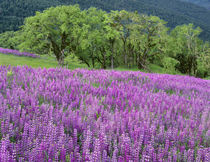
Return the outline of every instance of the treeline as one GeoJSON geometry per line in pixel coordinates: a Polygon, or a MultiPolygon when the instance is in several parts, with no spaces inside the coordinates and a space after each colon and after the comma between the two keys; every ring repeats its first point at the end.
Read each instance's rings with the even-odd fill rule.
{"type": "Polygon", "coordinates": [[[72,6],[62,6],[49,8],[43,12],[37,12],[35,16],[26,18],[21,30],[14,32],[7,32],[1,35],[0,45],[2,41],[6,48],[13,48],[40,54],[54,54],[60,66],[65,66],[65,57],[74,56],[91,68],[114,68],[120,66],[124,66],[131,67],[136,66],[140,69],[151,70],[147,67],[151,63],[157,64],[163,67],[167,73],[175,73],[179,71],[183,73],[200,77],[206,77],[210,71],[210,44],[199,39],[199,35],[201,32],[201,28],[195,28],[192,24],[179,26],[172,30],[165,26],[166,22],[155,16],[149,16],[123,10],[119,11],[114,11],[108,12],[94,8],[90,8],[86,10],[81,10],[78,5],[72,6]]]}
{"type": "Polygon", "coordinates": [[[193,23],[196,27],[197,26],[201,27],[203,31],[200,36],[203,40],[210,40],[210,11],[204,8],[190,3],[182,2],[179,0],[135,0],[137,1],[131,0],[71,0],[35,0],[37,1],[31,0],[0,0],[0,33],[10,30],[18,30],[20,25],[22,25],[25,17],[33,16],[36,11],[42,11],[49,7],[61,5],[68,5],[79,4],[82,9],[87,9],[90,7],[96,7],[100,9],[104,10],[108,12],[111,10],[125,10],[134,12],[135,11],[146,14],[151,15],[155,15],[168,22],[167,25],[168,27],[173,28],[178,25],[193,23]]]}

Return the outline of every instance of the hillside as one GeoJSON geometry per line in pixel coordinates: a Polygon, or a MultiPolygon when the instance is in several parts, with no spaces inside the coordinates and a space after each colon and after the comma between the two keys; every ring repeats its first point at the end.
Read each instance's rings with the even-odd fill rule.
{"type": "Polygon", "coordinates": [[[210,10],[210,0],[181,0],[183,1],[193,3],[200,6],[204,7],[210,10]]]}
{"type": "Polygon", "coordinates": [[[78,3],[83,9],[88,8],[92,6],[100,8],[107,11],[114,10],[119,10],[124,9],[132,11],[138,11],[139,13],[143,13],[150,14],[158,16],[168,22],[168,27],[175,27],[176,25],[180,25],[186,23],[193,23],[197,26],[199,26],[204,30],[201,36],[204,40],[210,40],[210,11],[204,8],[190,3],[182,2],[175,0],[128,0],[105,0],[98,0],[94,1],[88,0],[78,0],[74,1],[70,0],[40,0],[36,1],[28,0],[0,0],[0,33],[9,30],[17,30],[20,25],[22,25],[24,18],[33,15],[37,11],[41,11],[51,6],[55,6],[59,5],[74,4],[78,3]]]}

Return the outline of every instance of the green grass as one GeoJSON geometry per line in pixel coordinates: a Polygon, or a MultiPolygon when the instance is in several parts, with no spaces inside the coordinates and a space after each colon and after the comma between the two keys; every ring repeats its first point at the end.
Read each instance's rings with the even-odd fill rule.
{"type": "MultiPolygon", "coordinates": [[[[166,72],[164,68],[159,66],[160,65],[153,64],[149,64],[151,65],[148,65],[149,70],[153,73],[167,74],[166,73],[166,72]]],[[[136,67],[138,66],[136,66],[129,68],[126,66],[121,66],[116,68],[115,69],[115,70],[124,71],[134,71],[149,72],[145,70],[143,69],[140,70],[136,67]]],[[[185,75],[181,73],[182,72],[177,71],[174,73],[172,74],[185,75]]]]}
{"type": "MultiPolygon", "coordinates": [[[[151,64],[147,67],[154,73],[165,73],[164,69],[163,68],[159,66],[154,64],[151,64]]],[[[125,66],[121,66],[116,68],[115,69],[115,70],[124,71],[138,71],[140,70],[136,67],[138,66],[136,66],[129,68],[125,66]]],[[[142,69],[139,71],[146,72],[148,71],[142,69]]]]}
{"type": "Polygon", "coordinates": [[[120,66],[116,68],[113,69],[120,71],[138,71],[140,70],[136,67],[133,67],[129,68],[126,66],[120,66]]]}
{"type": "Polygon", "coordinates": [[[209,76],[203,79],[207,80],[210,80],[210,76],[209,76]]]}
{"type": "MultiPolygon", "coordinates": [[[[159,66],[159,65],[154,64],[150,64],[149,67],[149,68],[153,73],[157,73],[166,74],[167,73],[164,68],[159,66]]],[[[170,74],[172,74],[185,75],[180,72],[181,71],[177,71],[173,73],[170,74]]]]}
{"type": "MultiPolygon", "coordinates": [[[[58,67],[58,64],[55,58],[51,56],[42,56],[39,58],[35,58],[19,56],[9,55],[1,54],[0,52],[0,65],[4,65],[19,66],[27,65],[32,67],[35,68],[41,67],[42,68],[53,68],[58,67]]],[[[83,64],[80,64],[76,62],[67,61],[69,62],[69,64],[68,68],[71,69],[81,68],[85,68],[87,67],[83,64]]]]}
{"type": "Polygon", "coordinates": [[[165,73],[165,72],[164,68],[161,67],[155,64],[151,64],[150,63],[149,68],[153,73],[165,73]]]}

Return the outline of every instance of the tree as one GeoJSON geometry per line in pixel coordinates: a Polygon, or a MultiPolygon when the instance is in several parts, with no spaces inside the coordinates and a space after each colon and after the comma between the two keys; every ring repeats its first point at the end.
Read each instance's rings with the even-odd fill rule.
{"type": "Polygon", "coordinates": [[[86,16],[85,20],[87,20],[85,22],[88,27],[88,32],[84,39],[82,46],[83,51],[81,50],[80,54],[78,53],[79,54],[79,58],[89,66],[92,65],[94,68],[96,63],[100,64],[102,68],[106,69],[110,61],[111,68],[113,69],[114,67],[114,59],[116,56],[117,51],[115,47],[119,36],[119,26],[117,22],[117,15],[118,11],[113,11],[110,13],[105,13],[107,12],[100,10],[95,9],[97,8],[91,8],[89,9],[84,11],[86,16]],[[91,64],[89,63],[91,60],[91,64]]]}
{"type": "Polygon", "coordinates": [[[188,73],[188,75],[196,75],[197,65],[197,59],[200,52],[199,49],[199,44],[202,44],[202,42],[198,37],[201,32],[201,30],[199,27],[195,28],[193,24],[191,24],[187,25],[178,26],[174,29],[173,29],[171,33],[172,39],[172,46],[173,50],[172,52],[176,53],[175,55],[176,59],[180,62],[179,70],[183,73],[188,73]]]}
{"type": "Polygon", "coordinates": [[[107,65],[106,64],[107,57],[106,52],[106,46],[107,46],[105,38],[106,33],[105,26],[106,26],[105,21],[107,14],[105,11],[99,10],[95,8],[88,8],[90,9],[86,10],[83,11],[86,16],[85,19],[85,24],[87,25],[88,31],[84,36],[83,34],[83,42],[80,47],[80,53],[78,52],[77,54],[80,60],[86,64],[90,67],[92,66],[94,68],[99,64],[101,67],[105,69],[107,65]]]}
{"type": "Polygon", "coordinates": [[[118,19],[119,19],[118,14],[120,12],[116,11],[112,11],[112,12],[108,14],[105,18],[105,20],[106,26],[105,24],[106,33],[105,37],[109,45],[108,46],[109,51],[111,55],[110,57],[111,67],[113,70],[114,66],[114,58],[116,53],[115,49],[115,45],[118,39],[119,39],[120,33],[120,27],[118,19]]]}
{"type": "MultiPolygon", "coordinates": [[[[134,15],[135,17],[135,13],[131,12],[128,12],[124,10],[122,10],[118,12],[115,12],[115,20],[118,26],[119,36],[119,38],[122,42],[122,49],[121,51],[123,55],[123,63],[127,66],[128,66],[130,59],[128,57],[133,54],[133,46],[130,41],[131,31],[133,23],[135,23],[132,18],[133,18],[134,15]]],[[[133,59],[134,61],[134,58],[133,59]]]]}
{"type": "Polygon", "coordinates": [[[17,42],[13,41],[14,36],[15,38],[16,33],[13,31],[6,31],[8,32],[1,33],[0,36],[0,47],[12,49],[15,49],[16,45],[16,43],[17,42]]]}
{"type": "Polygon", "coordinates": [[[65,6],[53,7],[48,9],[41,13],[37,11],[36,15],[28,18],[26,18],[25,22],[22,28],[22,33],[23,42],[20,46],[20,48],[29,51],[31,51],[42,54],[45,53],[49,53],[49,51],[52,51],[56,58],[60,66],[64,66],[64,59],[68,53],[75,52],[77,45],[79,42],[79,36],[83,34],[80,33],[87,31],[85,25],[83,25],[84,17],[78,5],[73,6],[65,6]]]}
{"type": "Polygon", "coordinates": [[[179,61],[171,57],[164,57],[162,60],[162,62],[165,72],[169,74],[176,74],[176,70],[175,66],[180,63],[179,62],[179,61]]]}
{"type": "Polygon", "coordinates": [[[133,24],[132,31],[131,40],[134,46],[135,51],[137,55],[136,62],[137,60],[137,65],[139,69],[143,68],[147,70],[148,70],[147,66],[149,59],[154,57],[156,55],[160,55],[162,51],[163,43],[164,45],[165,37],[163,36],[167,35],[167,28],[164,26],[165,22],[157,17],[153,16],[149,16],[141,15],[136,14],[134,18],[135,23],[133,24]]]}
{"type": "Polygon", "coordinates": [[[205,77],[210,75],[210,43],[208,42],[205,43],[201,45],[200,46],[200,51],[198,55],[197,64],[198,68],[197,66],[197,71],[196,76],[199,77],[205,77]]]}

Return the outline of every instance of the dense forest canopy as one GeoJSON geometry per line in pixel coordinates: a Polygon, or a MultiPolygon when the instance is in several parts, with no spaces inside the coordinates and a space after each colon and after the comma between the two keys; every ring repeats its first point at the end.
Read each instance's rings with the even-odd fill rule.
{"type": "Polygon", "coordinates": [[[193,3],[200,6],[204,7],[210,10],[210,0],[180,0],[183,1],[193,3]]]}
{"type": "Polygon", "coordinates": [[[197,6],[191,3],[181,2],[177,0],[128,0],[97,0],[93,1],[89,0],[78,0],[74,1],[70,0],[35,0],[37,1],[31,0],[0,0],[0,32],[3,32],[11,30],[18,30],[19,26],[23,24],[24,18],[35,14],[36,11],[42,11],[47,8],[51,6],[75,4],[79,4],[82,9],[86,9],[92,6],[102,9],[106,11],[115,10],[120,10],[124,9],[130,11],[137,11],[140,13],[144,13],[150,15],[155,15],[168,22],[168,26],[173,28],[178,25],[193,23],[195,26],[199,26],[203,31],[199,36],[205,40],[210,40],[210,11],[202,7],[197,6]]]}

